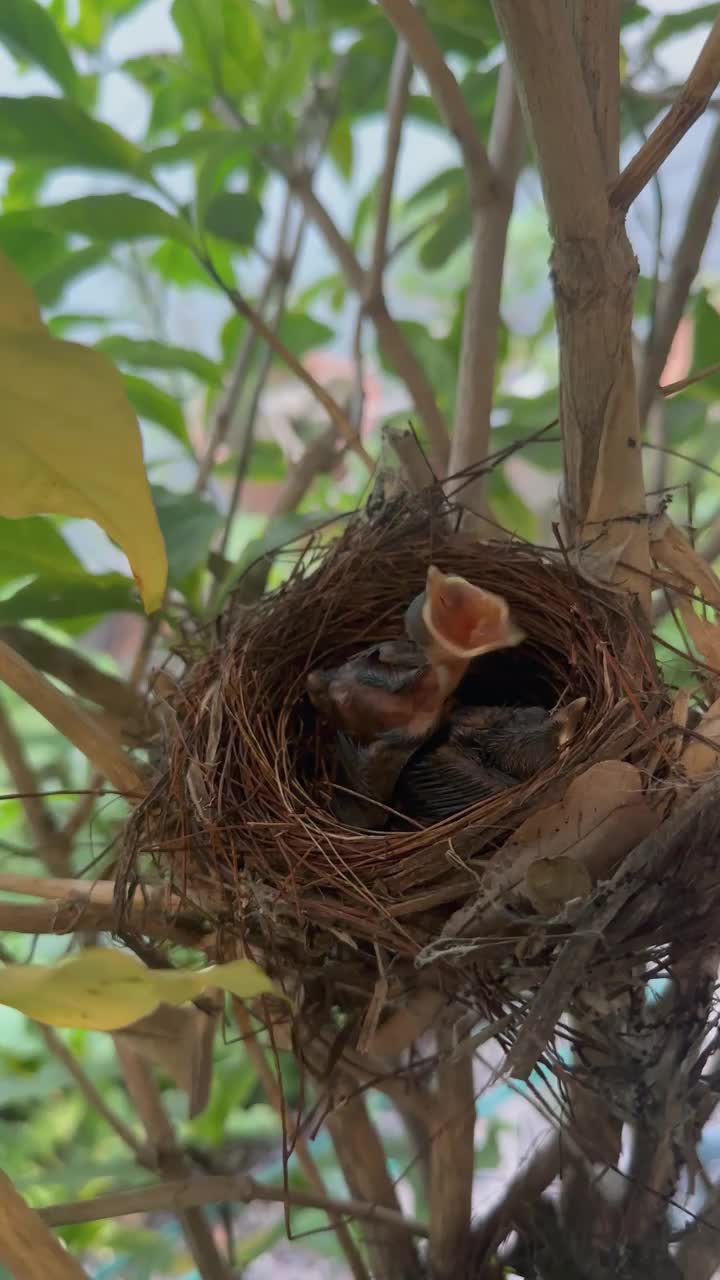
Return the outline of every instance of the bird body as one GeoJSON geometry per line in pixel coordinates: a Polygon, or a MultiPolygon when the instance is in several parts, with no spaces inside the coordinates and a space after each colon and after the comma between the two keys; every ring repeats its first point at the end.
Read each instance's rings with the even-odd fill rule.
{"type": "Polygon", "coordinates": [[[454,575],[446,575],[430,565],[424,590],[409,605],[404,618],[405,638],[384,641],[358,653],[336,668],[313,670],[307,677],[307,691],[315,707],[336,730],[341,777],[333,809],[342,822],[365,829],[383,829],[395,811],[423,824],[441,820],[533,775],[557,753],[575,730],[587,700],[581,698],[555,714],[539,707],[473,707],[453,705],[453,697],[471,661],[487,653],[519,644],[525,637],[511,618],[507,600],[454,575]]]}

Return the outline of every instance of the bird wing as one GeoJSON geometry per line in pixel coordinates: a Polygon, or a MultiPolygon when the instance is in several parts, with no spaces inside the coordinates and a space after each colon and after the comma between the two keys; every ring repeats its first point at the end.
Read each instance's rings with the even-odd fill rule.
{"type": "Polygon", "coordinates": [[[419,755],[411,761],[401,775],[396,793],[395,803],[410,816],[426,822],[438,821],[454,814],[516,784],[516,779],[498,769],[482,765],[446,743],[419,755]]]}

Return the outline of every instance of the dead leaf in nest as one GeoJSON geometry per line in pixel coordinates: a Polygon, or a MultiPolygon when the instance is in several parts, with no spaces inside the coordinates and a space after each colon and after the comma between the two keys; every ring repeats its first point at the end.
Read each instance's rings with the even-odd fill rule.
{"type": "Polygon", "coordinates": [[[679,730],[670,745],[669,750],[672,755],[679,756],[683,748],[684,738],[683,732],[687,727],[689,708],[690,691],[686,689],[680,689],[675,697],[672,708],[672,723],[679,730]]]}
{"type": "Polygon", "coordinates": [[[553,860],[563,857],[583,865],[593,881],[608,875],[614,866],[657,824],[657,819],[644,797],[640,771],[626,762],[608,760],[597,763],[573,780],[561,801],[529,817],[487,863],[478,896],[454,915],[445,930],[446,935],[456,936],[488,910],[502,903],[523,884],[529,868],[537,860],[553,860]]]}
{"type": "Polygon", "coordinates": [[[210,1014],[201,1009],[176,1007],[162,1004],[152,1013],[126,1028],[115,1032],[116,1039],[122,1040],[140,1056],[166,1072],[181,1091],[188,1094],[190,1119],[204,1110],[208,1100],[212,1074],[212,1048],[218,1013],[210,1014]]]}
{"type": "Polygon", "coordinates": [[[679,609],[691,640],[707,665],[720,674],[720,626],[696,615],[690,600],[682,599],[679,605],[679,609]]]}
{"type": "Polygon", "coordinates": [[[664,513],[652,520],[650,528],[651,550],[654,561],[680,578],[686,587],[697,588],[704,600],[716,608],[720,608],[720,579],[704,558],[693,548],[685,534],[673,524],[667,515],[664,513]]]}
{"type": "Polygon", "coordinates": [[[696,732],[709,741],[692,740],[682,753],[680,762],[689,778],[696,778],[718,766],[720,749],[720,699],[717,699],[706,711],[696,728],[696,732]]]}
{"type": "Polygon", "coordinates": [[[530,902],[539,913],[546,915],[557,915],[569,901],[580,898],[586,898],[592,892],[592,882],[589,870],[582,864],[562,855],[555,858],[540,858],[531,863],[526,872],[523,889],[530,902]]]}

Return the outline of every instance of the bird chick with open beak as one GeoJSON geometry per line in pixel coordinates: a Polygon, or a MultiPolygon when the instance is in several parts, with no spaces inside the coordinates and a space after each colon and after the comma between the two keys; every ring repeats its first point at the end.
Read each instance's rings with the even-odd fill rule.
{"type": "Polygon", "coordinates": [[[449,696],[455,691],[470,662],[481,654],[519,644],[525,637],[511,619],[507,601],[456,576],[444,575],[434,566],[429,566],[425,590],[412,601],[405,614],[405,639],[381,643],[361,652],[335,669],[310,671],[306,688],[315,707],[337,728],[361,742],[369,742],[384,732],[400,729],[413,738],[427,734],[436,726],[449,696]]]}
{"type": "Polygon", "coordinates": [[[347,788],[356,795],[340,794],[335,805],[336,814],[351,825],[377,829],[385,825],[392,796],[403,769],[421,745],[433,734],[447,709],[448,702],[472,660],[481,654],[520,643],[525,636],[511,620],[507,601],[456,576],[443,574],[434,566],[429,567],[425,590],[414,599],[405,614],[406,640],[389,641],[365,650],[334,670],[309,672],[306,688],[314,705],[338,730],[338,750],[347,788]]]}

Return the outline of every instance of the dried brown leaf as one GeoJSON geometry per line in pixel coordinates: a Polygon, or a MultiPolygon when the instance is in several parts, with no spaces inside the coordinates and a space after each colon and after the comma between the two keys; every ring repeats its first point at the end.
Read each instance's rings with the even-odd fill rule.
{"type": "Polygon", "coordinates": [[[652,521],[650,532],[652,557],[657,563],[679,577],[690,588],[697,588],[704,600],[715,607],[720,609],[720,578],[700,554],[693,548],[685,534],[673,524],[667,515],[663,514],[652,521]]]}
{"type": "Polygon", "coordinates": [[[535,909],[541,914],[550,915],[557,914],[569,902],[575,899],[588,897],[592,889],[592,882],[590,874],[584,865],[562,855],[555,858],[540,858],[531,863],[526,872],[524,883],[524,892],[535,909]]]}
{"type": "Polygon", "coordinates": [[[190,1099],[190,1116],[198,1114],[207,1103],[211,1078],[212,1046],[218,1013],[210,1014],[196,1008],[175,1007],[163,1004],[148,1016],[115,1033],[117,1039],[122,1040],[140,1056],[165,1072],[190,1099]]]}
{"type": "Polygon", "coordinates": [[[475,919],[483,912],[500,904],[522,885],[530,865],[539,859],[549,860],[564,857],[583,864],[593,879],[605,876],[640,839],[650,831],[657,821],[645,799],[640,771],[628,763],[610,760],[597,763],[573,781],[561,801],[529,817],[517,830],[513,836],[487,863],[478,898],[451,918],[447,932],[461,932],[459,917],[464,914],[475,919]]]}
{"type": "Polygon", "coordinates": [[[680,601],[679,609],[691,640],[707,665],[720,674],[720,628],[717,624],[698,616],[695,612],[689,600],[684,599],[680,601]]]}

